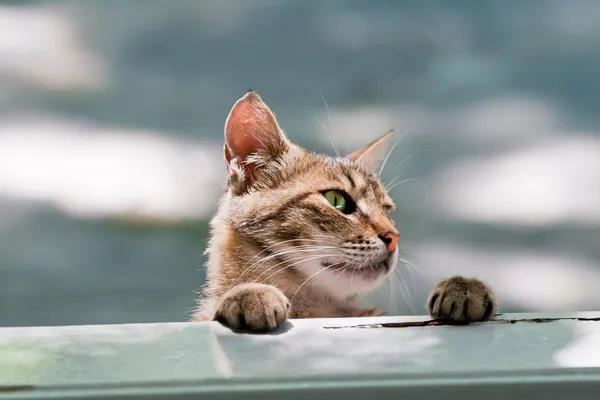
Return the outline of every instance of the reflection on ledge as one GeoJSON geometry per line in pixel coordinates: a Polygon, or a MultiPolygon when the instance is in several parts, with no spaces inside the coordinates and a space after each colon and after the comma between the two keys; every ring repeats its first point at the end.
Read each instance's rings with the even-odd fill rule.
{"type": "Polygon", "coordinates": [[[493,398],[505,398],[517,388],[524,394],[544,394],[543,398],[557,398],[577,390],[579,398],[593,398],[593,391],[586,397],[585,392],[595,382],[600,385],[600,311],[559,315],[521,314],[500,314],[494,321],[466,326],[433,325],[429,317],[393,317],[342,319],[291,320],[278,332],[259,335],[233,333],[217,323],[176,323],[19,328],[0,328],[0,397],[38,398],[48,396],[83,398],[115,398],[131,395],[161,398],[179,398],[201,394],[203,399],[237,395],[254,398],[281,398],[292,393],[302,396],[317,394],[350,398],[366,398],[367,393],[378,398],[430,398],[452,392],[459,387],[462,399],[486,396],[494,389],[493,398]],[[403,329],[342,329],[379,327],[403,329]]]}

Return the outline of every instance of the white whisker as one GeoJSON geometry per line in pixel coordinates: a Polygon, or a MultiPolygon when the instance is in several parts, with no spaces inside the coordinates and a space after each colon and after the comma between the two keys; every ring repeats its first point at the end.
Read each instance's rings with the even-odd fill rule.
{"type": "Polygon", "coordinates": [[[405,174],[401,173],[400,174],[392,179],[392,180],[385,184],[384,188],[387,192],[387,188],[394,184],[396,182],[405,174]]]}
{"type": "Polygon", "coordinates": [[[290,300],[290,304],[293,304],[293,302],[296,296],[302,287],[307,283],[314,277],[319,274],[337,265],[342,264],[340,263],[336,264],[334,264],[326,267],[320,270],[313,274],[304,281],[298,288],[290,300]]]}
{"type": "MultiPolygon", "coordinates": [[[[390,156],[393,152],[397,145],[401,142],[404,137],[404,135],[403,135],[399,137],[399,138],[390,149],[387,154],[383,161],[378,173],[378,176],[381,176],[381,174],[390,156]]],[[[393,133],[393,129],[392,129],[387,132],[386,131],[386,135],[391,133],[392,131],[393,133]]]]}
{"type": "Polygon", "coordinates": [[[319,122],[319,123],[327,135],[332,146],[337,156],[339,157],[339,155],[334,143],[332,136],[320,119],[316,116],[313,117],[319,122]]]}
{"type": "Polygon", "coordinates": [[[428,279],[428,278],[425,274],[422,269],[416,266],[416,265],[404,258],[399,258],[399,262],[400,262],[408,268],[411,269],[417,273],[422,277],[426,279],[428,279]]]}
{"type": "Polygon", "coordinates": [[[325,105],[328,115],[331,132],[327,131],[322,123],[321,124],[327,133],[329,137],[330,141],[335,152],[337,157],[339,157],[340,156],[336,147],[333,140],[332,134],[333,132],[332,119],[329,107],[327,102],[325,98],[322,93],[319,93],[325,105]]]}
{"type": "Polygon", "coordinates": [[[391,275],[390,280],[392,283],[392,287],[394,291],[393,294],[394,304],[393,302],[394,314],[398,314],[398,300],[396,295],[397,291],[401,291],[400,284],[396,275],[396,274],[395,270],[391,275]]]}
{"type": "Polygon", "coordinates": [[[297,246],[293,248],[287,248],[271,254],[257,261],[243,270],[238,281],[248,272],[253,269],[256,269],[268,261],[281,256],[299,253],[308,253],[317,251],[322,250],[331,250],[337,248],[333,246],[306,245],[301,246],[297,246]]]}
{"type": "Polygon", "coordinates": [[[307,261],[311,261],[328,257],[335,256],[330,254],[322,254],[317,256],[309,257],[299,257],[286,260],[275,265],[262,272],[256,279],[258,280],[261,276],[279,265],[287,263],[292,261],[301,260],[289,265],[288,265],[281,269],[273,273],[261,281],[266,282],[269,278],[282,271],[302,263],[307,261]]]}
{"type": "Polygon", "coordinates": [[[406,157],[392,168],[392,170],[396,170],[406,162],[408,161],[413,157],[422,152],[424,151],[422,150],[417,150],[406,157]]]}
{"type": "Polygon", "coordinates": [[[387,156],[379,171],[378,175],[380,176],[383,171],[385,165],[387,161],[387,159],[394,149],[403,139],[409,132],[412,128],[416,119],[417,118],[413,118],[406,127],[403,131],[399,139],[394,145],[391,149],[387,156]]]}
{"type": "Polygon", "coordinates": [[[416,179],[412,178],[414,179],[406,179],[395,184],[388,188],[386,188],[386,191],[390,191],[394,188],[404,183],[412,182],[418,180],[416,179]]]}
{"type": "Polygon", "coordinates": [[[268,251],[272,248],[286,243],[297,241],[308,241],[311,239],[307,239],[295,238],[296,239],[291,239],[279,242],[275,244],[269,246],[263,249],[263,250],[252,257],[248,261],[244,266],[244,267],[261,254],[268,251]]]}
{"type": "Polygon", "coordinates": [[[411,292],[407,285],[400,268],[397,268],[396,270],[400,276],[400,283],[401,283],[404,290],[401,290],[401,294],[402,294],[407,304],[413,313],[413,314],[417,314],[411,292]]]}
{"type": "Polygon", "coordinates": [[[388,290],[388,294],[389,294],[387,310],[388,314],[393,315],[394,315],[394,313],[390,311],[392,310],[392,305],[394,304],[393,295],[392,284],[392,280],[390,279],[386,279],[384,283],[386,286],[386,290],[388,290]]]}

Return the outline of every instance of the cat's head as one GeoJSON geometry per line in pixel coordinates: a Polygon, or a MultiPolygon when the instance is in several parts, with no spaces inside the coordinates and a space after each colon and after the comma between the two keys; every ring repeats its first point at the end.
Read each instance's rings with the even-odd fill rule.
{"type": "Polygon", "coordinates": [[[224,154],[228,169],[227,221],[232,228],[264,251],[252,264],[255,269],[274,264],[263,261],[268,258],[280,264],[262,276],[277,274],[280,270],[292,268],[332,294],[347,296],[366,291],[374,287],[395,268],[398,257],[397,245],[400,235],[393,222],[388,215],[395,207],[378,176],[378,169],[388,150],[389,134],[344,157],[333,157],[312,153],[289,141],[271,111],[256,92],[249,92],[235,103],[226,121],[224,154]]]}

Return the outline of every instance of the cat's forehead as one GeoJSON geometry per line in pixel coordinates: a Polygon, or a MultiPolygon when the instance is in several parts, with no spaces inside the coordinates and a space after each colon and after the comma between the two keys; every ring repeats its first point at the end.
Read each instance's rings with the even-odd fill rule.
{"type": "Polygon", "coordinates": [[[354,197],[381,202],[387,201],[391,202],[382,183],[377,176],[370,171],[350,160],[342,157],[314,156],[310,163],[312,166],[312,175],[316,182],[327,182],[340,184],[345,190],[354,195],[354,197]]]}

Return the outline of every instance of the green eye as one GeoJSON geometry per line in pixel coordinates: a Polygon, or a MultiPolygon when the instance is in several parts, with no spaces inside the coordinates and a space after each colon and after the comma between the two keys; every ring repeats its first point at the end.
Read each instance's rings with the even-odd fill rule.
{"type": "Polygon", "coordinates": [[[323,193],[324,196],[331,205],[338,210],[345,213],[349,213],[352,212],[351,207],[349,207],[350,203],[348,196],[344,193],[339,191],[331,190],[323,193]]]}

